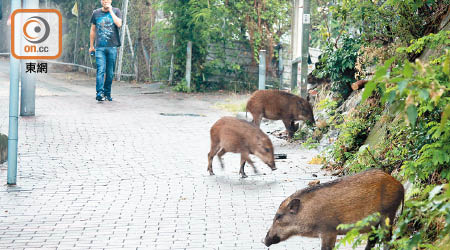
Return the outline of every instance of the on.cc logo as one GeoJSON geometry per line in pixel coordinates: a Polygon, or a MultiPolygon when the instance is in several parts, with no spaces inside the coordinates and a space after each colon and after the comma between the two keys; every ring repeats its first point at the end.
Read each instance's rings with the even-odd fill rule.
{"type": "Polygon", "coordinates": [[[46,59],[56,59],[60,57],[62,53],[62,15],[57,9],[16,9],[11,15],[11,55],[17,59],[37,60],[46,59]]]}
{"type": "Polygon", "coordinates": [[[23,26],[23,32],[25,39],[31,43],[36,44],[44,42],[49,36],[50,32],[50,27],[48,23],[44,18],[38,16],[35,16],[28,18],[23,26]]]}

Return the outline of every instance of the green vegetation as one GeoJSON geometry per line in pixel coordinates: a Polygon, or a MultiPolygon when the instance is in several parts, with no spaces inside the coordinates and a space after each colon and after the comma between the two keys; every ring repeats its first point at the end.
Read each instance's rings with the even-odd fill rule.
{"type": "Polygon", "coordinates": [[[340,47],[336,48],[334,44],[329,44],[322,55],[320,60],[316,67],[316,70],[312,73],[318,78],[329,78],[332,83],[332,91],[336,92],[344,99],[348,97],[351,92],[350,84],[355,81],[354,74],[355,76],[355,66],[359,50],[361,45],[359,39],[352,38],[348,36],[344,38],[340,47]]]}
{"type": "MultiPolygon", "coordinates": [[[[181,80],[185,75],[186,47],[188,41],[192,41],[192,90],[197,91],[213,90],[226,87],[223,82],[229,82],[231,77],[238,80],[239,84],[227,84],[242,88],[249,87],[247,83],[256,81],[246,74],[246,65],[236,60],[241,52],[239,49],[247,48],[253,52],[253,65],[257,64],[259,50],[266,49],[268,54],[267,61],[271,62],[277,56],[274,50],[275,45],[280,41],[280,36],[287,32],[290,26],[291,1],[283,0],[254,1],[234,0],[198,0],[194,1],[186,0],[179,1],[161,1],[164,12],[168,14],[168,24],[160,31],[170,37],[175,36],[176,45],[173,50],[175,61],[175,81],[181,80]],[[228,79],[211,80],[210,76],[214,73],[221,73],[227,75],[228,79]],[[214,50],[216,57],[212,60],[207,60],[208,52],[214,50]],[[235,48],[235,50],[228,49],[235,48]]],[[[269,67],[269,74],[274,74],[275,70],[269,67]]],[[[256,86],[252,85],[251,90],[256,86]]]]}
{"type": "Polygon", "coordinates": [[[190,90],[187,85],[187,83],[185,79],[183,79],[183,80],[177,83],[177,85],[172,88],[174,91],[187,93],[191,91],[190,90]]]}
{"type": "MultiPolygon", "coordinates": [[[[382,168],[386,171],[396,173],[397,177],[412,184],[412,190],[406,200],[404,210],[395,226],[393,238],[388,244],[395,249],[440,249],[435,245],[448,244],[449,239],[447,236],[450,231],[450,193],[449,189],[450,173],[450,94],[450,54],[448,50],[431,63],[423,63],[417,60],[413,63],[406,61],[399,61],[394,57],[388,60],[376,70],[374,77],[366,86],[362,95],[362,102],[358,108],[342,125],[341,134],[333,147],[332,159],[339,165],[344,166],[344,170],[350,172],[356,172],[375,167],[382,168]],[[388,124],[380,144],[373,148],[366,146],[360,147],[364,142],[363,137],[370,127],[378,120],[388,124]],[[375,112],[364,109],[370,101],[376,99],[380,99],[379,105],[373,106],[386,108],[384,112],[375,112]],[[366,117],[360,116],[366,113],[366,117]]],[[[408,48],[400,48],[400,52],[419,47],[423,41],[433,41],[436,35],[432,34],[416,41],[408,48]]],[[[362,236],[350,232],[346,237],[346,241],[360,242],[362,236]]],[[[450,39],[440,39],[439,44],[447,48],[450,44],[450,39]]]]}

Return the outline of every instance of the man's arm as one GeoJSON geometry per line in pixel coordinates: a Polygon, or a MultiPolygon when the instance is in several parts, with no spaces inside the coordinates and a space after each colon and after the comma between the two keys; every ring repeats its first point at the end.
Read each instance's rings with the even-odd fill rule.
{"type": "Polygon", "coordinates": [[[94,45],[94,41],[96,36],[96,27],[93,23],[91,26],[90,33],[90,45],[89,52],[95,51],[94,45]]]}
{"type": "Polygon", "coordinates": [[[109,11],[112,17],[114,24],[119,28],[121,28],[122,24],[122,19],[121,19],[115,15],[115,14],[112,7],[110,5],[109,10],[109,11]]]}

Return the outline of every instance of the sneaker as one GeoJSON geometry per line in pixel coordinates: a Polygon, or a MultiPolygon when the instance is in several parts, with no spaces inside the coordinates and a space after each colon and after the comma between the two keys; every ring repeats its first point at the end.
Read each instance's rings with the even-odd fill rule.
{"type": "Polygon", "coordinates": [[[104,101],[104,97],[103,94],[99,93],[101,94],[97,94],[96,99],[98,101],[104,101]]]}
{"type": "Polygon", "coordinates": [[[108,95],[104,97],[106,98],[105,99],[108,101],[113,101],[112,97],[108,95]]]}

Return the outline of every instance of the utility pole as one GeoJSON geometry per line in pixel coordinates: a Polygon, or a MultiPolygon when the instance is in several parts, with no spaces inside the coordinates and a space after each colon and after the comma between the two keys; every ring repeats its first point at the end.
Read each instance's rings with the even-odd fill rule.
{"type": "Polygon", "coordinates": [[[123,53],[124,49],[125,35],[126,30],[125,29],[127,24],[127,20],[128,0],[124,0],[123,7],[124,5],[123,12],[123,17],[121,34],[120,38],[121,46],[119,52],[118,64],[117,73],[117,79],[119,82],[121,78],[122,68],[123,53]]]}
{"type": "Polygon", "coordinates": [[[311,26],[310,9],[310,0],[303,0],[303,10],[302,27],[303,25],[302,32],[302,44],[301,49],[302,47],[301,54],[301,72],[300,93],[301,97],[306,98],[307,94],[307,86],[308,66],[309,44],[309,34],[311,26]]]}

